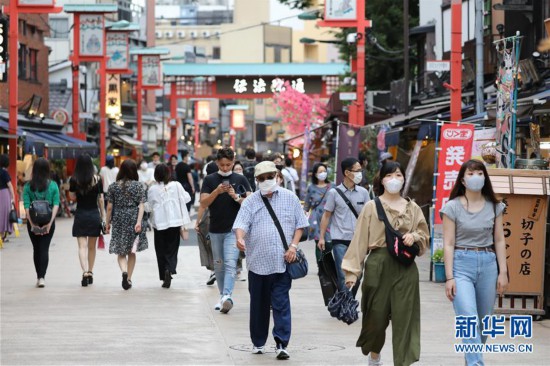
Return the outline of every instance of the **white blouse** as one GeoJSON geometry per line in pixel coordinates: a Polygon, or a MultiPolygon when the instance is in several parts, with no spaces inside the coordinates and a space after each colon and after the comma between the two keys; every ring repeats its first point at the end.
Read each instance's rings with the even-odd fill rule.
{"type": "Polygon", "coordinates": [[[185,191],[180,183],[174,181],[167,184],[161,183],[156,183],[151,186],[148,191],[148,199],[145,205],[145,211],[151,213],[151,222],[153,227],[158,230],[164,230],[173,227],[181,227],[191,223],[189,213],[185,204],[191,201],[190,195],[185,191]]]}

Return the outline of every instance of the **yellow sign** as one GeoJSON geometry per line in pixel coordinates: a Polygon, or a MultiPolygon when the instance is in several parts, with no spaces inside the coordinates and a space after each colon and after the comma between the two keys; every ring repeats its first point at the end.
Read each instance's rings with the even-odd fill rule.
{"type": "Polygon", "coordinates": [[[121,109],[120,86],[120,74],[107,74],[107,81],[106,104],[106,113],[109,118],[115,118],[121,115],[121,109]]]}

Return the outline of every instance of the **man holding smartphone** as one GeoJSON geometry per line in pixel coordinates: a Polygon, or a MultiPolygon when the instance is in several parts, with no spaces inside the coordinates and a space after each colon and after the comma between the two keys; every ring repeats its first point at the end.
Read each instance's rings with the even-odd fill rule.
{"type": "Polygon", "coordinates": [[[216,163],[219,169],[217,173],[207,175],[204,179],[201,191],[200,202],[202,206],[210,209],[210,222],[209,233],[211,241],[217,285],[220,292],[220,300],[215,306],[215,310],[219,310],[223,313],[229,312],[233,306],[232,293],[234,287],[239,250],[237,249],[235,233],[231,230],[240,208],[241,203],[251,191],[248,181],[244,176],[232,173],[235,155],[234,151],[229,148],[218,149],[216,163]],[[241,191],[244,186],[244,194],[236,193],[241,191]]]}

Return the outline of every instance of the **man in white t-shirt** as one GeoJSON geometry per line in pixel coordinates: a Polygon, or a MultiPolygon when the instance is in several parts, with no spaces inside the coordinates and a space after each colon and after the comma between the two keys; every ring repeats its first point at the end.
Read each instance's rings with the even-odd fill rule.
{"type": "Polygon", "coordinates": [[[116,182],[116,177],[119,171],[119,168],[115,167],[115,163],[113,155],[107,155],[106,162],[105,166],[101,168],[100,173],[99,173],[102,179],[103,185],[103,192],[107,192],[109,187],[112,183],[116,182]]]}
{"type": "Polygon", "coordinates": [[[140,165],[140,169],[138,171],[139,182],[145,183],[148,186],[152,186],[150,185],[154,183],[154,168],[149,168],[148,163],[144,160],[143,159],[140,165]]]}

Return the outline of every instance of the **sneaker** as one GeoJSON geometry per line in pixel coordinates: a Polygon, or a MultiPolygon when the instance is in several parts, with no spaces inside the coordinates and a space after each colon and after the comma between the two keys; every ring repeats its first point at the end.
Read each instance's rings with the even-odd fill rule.
{"type": "Polygon", "coordinates": [[[237,281],[246,281],[246,278],[243,274],[242,276],[242,272],[238,272],[237,275],[237,281]]]}
{"type": "Polygon", "coordinates": [[[39,278],[37,282],[37,287],[40,288],[44,288],[45,286],[45,282],[44,278],[39,278]]]}
{"type": "Polygon", "coordinates": [[[221,310],[222,306],[222,302],[221,297],[217,304],[214,306],[214,310],[219,311],[221,310]]]}
{"type": "Polygon", "coordinates": [[[223,314],[227,313],[231,310],[233,306],[233,302],[230,296],[228,295],[224,295],[221,300],[222,306],[220,312],[225,313],[223,314]]]}
{"type": "Polygon", "coordinates": [[[265,352],[265,346],[257,347],[258,346],[253,346],[252,353],[253,354],[264,354],[265,352]]]}
{"type": "Polygon", "coordinates": [[[215,272],[211,272],[210,276],[207,282],[206,281],[207,286],[208,284],[209,286],[214,284],[216,280],[216,277],[215,272]]]}
{"type": "Polygon", "coordinates": [[[376,360],[371,357],[371,354],[369,354],[368,357],[368,366],[380,366],[384,364],[381,361],[381,357],[380,354],[377,360],[376,358],[376,360]]]}
{"type": "Polygon", "coordinates": [[[279,360],[284,360],[289,359],[290,356],[287,350],[282,344],[278,344],[276,350],[276,358],[279,360]]]}

